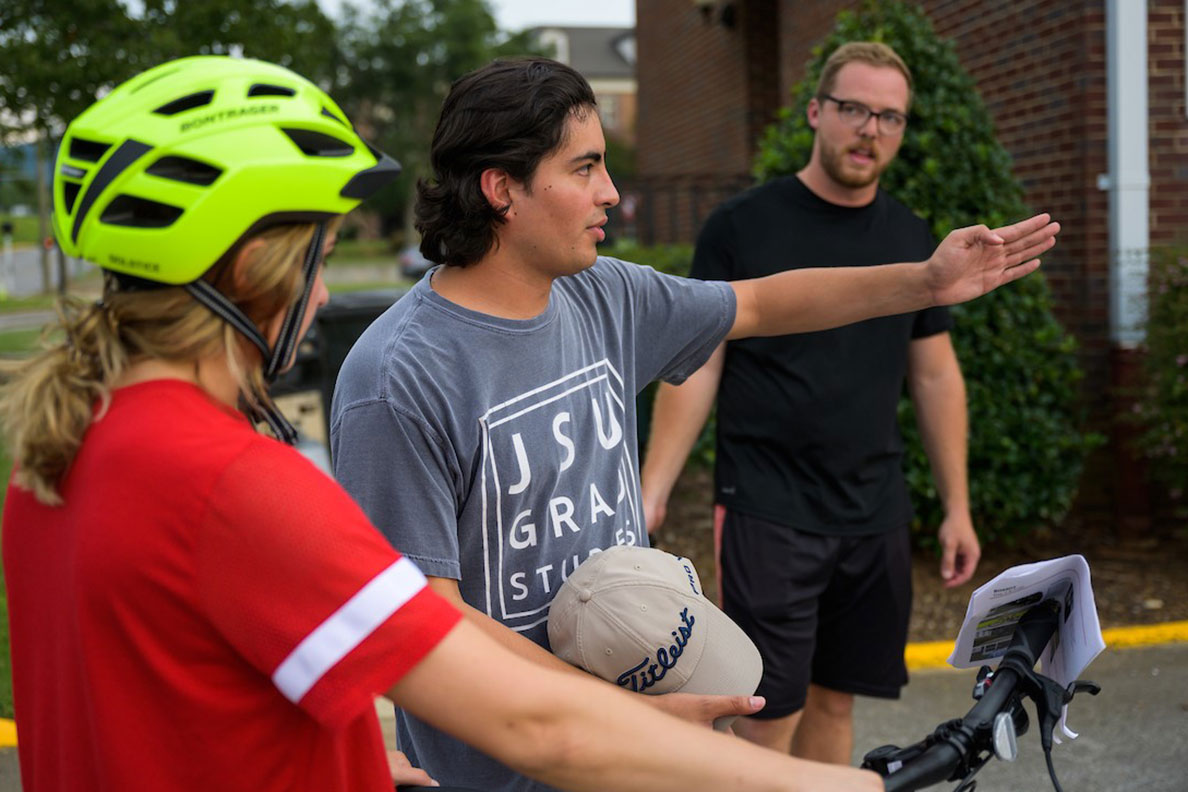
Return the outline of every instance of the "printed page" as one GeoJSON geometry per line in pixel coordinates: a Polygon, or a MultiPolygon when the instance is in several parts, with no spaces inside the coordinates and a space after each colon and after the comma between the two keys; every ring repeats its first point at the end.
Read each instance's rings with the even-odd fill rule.
{"type": "Polygon", "coordinates": [[[1030,607],[1050,596],[1061,600],[1061,618],[1057,633],[1039,658],[1041,672],[1063,685],[1071,683],[1104,647],[1090,580],[1088,564],[1080,554],[1012,567],[979,588],[972,594],[965,618],[949,661],[954,667],[965,668],[996,664],[1008,648],[1015,626],[1030,607]]]}

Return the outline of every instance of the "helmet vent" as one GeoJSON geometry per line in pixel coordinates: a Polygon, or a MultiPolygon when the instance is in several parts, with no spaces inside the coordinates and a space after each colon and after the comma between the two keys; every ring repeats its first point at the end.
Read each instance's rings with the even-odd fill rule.
{"type": "Polygon", "coordinates": [[[81,184],[63,180],[63,196],[64,210],[66,214],[71,213],[81,189],[81,184]]]}
{"type": "Polygon", "coordinates": [[[159,159],[146,169],[146,173],[162,178],[203,186],[207,186],[213,183],[222,173],[220,169],[199,161],[184,157],[176,156],[166,156],[159,159]]]}
{"type": "Polygon", "coordinates": [[[293,88],[268,84],[254,84],[247,92],[247,97],[266,96],[295,96],[296,92],[293,88]]]}
{"type": "Polygon", "coordinates": [[[207,105],[212,101],[214,90],[191,94],[174,100],[157,108],[153,112],[160,115],[172,116],[190,109],[207,105]]]}
{"type": "Polygon", "coordinates": [[[106,207],[100,218],[101,222],[111,225],[145,228],[162,228],[170,225],[184,212],[181,208],[124,194],[117,197],[106,207]]]}
{"type": "Polygon", "coordinates": [[[98,162],[110,147],[110,144],[100,143],[100,142],[77,138],[72,138],[69,149],[70,158],[92,162],[98,162]]]}
{"type": "Polygon", "coordinates": [[[336,115],[327,108],[323,107],[321,111],[322,115],[331,119],[341,124],[346,125],[341,118],[336,115]]]}
{"type": "Polygon", "coordinates": [[[282,129],[305,155],[323,157],[343,157],[350,156],[354,151],[354,147],[350,144],[333,136],[310,130],[286,128],[282,129]]]}

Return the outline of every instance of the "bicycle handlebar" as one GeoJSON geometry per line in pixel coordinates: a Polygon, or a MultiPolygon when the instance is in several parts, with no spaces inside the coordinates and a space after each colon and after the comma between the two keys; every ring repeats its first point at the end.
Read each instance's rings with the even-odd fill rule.
{"type": "Polygon", "coordinates": [[[961,720],[959,725],[949,729],[944,739],[932,745],[889,775],[885,781],[885,792],[908,792],[947,780],[963,769],[977,745],[979,734],[988,734],[998,713],[1007,710],[1017,693],[1019,675],[1006,660],[1013,656],[1027,667],[1034,666],[1037,657],[1055,632],[1059,617],[1059,604],[1050,598],[1030,609],[1018,623],[1012,641],[1002,661],[1004,665],[982,697],[961,720]]]}
{"type": "MultiPolygon", "coordinates": [[[[995,721],[1002,712],[1010,714],[1020,735],[1027,730],[1027,717],[1021,706],[1021,697],[1030,696],[1035,703],[1040,722],[1041,742],[1049,759],[1049,771],[1057,792],[1060,788],[1050,762],[1051,732],[1062,707],[1076,692],[1085,691],[1095,694],[1100,690],[1094,683],[1077,682],[1065,689],[1033,670],[1037,659],[1057,630],[1062,610],[1061,596],[1046,599],[1029,609],[1016,626],[1010,645],[980,698],[963,718],[943,723],[927,740],[905,749],[886,745],[867,754],[862,766],[884,775],[885,792],[911,792],[948,780],[969,779],[989,758],[980,755],[990,749],[995,721]]],[[[400,786],[396,792],[477,792],[458,787],[428,787],[400,786]]]]}

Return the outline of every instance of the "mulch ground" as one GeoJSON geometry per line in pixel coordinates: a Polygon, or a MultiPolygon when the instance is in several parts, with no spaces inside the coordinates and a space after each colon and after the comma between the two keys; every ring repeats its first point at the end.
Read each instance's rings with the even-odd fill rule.
{"type": "MultiPolygon", "coordinates": [[[[982,559],[972,581],[954,590],[942,588],[937,556],[917,551],[913,571],[914,594],[910,641],[955,640],[972,591],[1010,566],[1077,553],[1084,555],[1089,564],[1099,619],[1103,628],[1188,620],[1188,526],[1168,526],[1147,536],[1120,539],[1109,531],[1068,522],[1058,528],[1028,537],[1014,547],[984,546],[982,559]]],[[[717,597],[712,549],[711,478],[708,472],[688,467],[675,488],[666,523],[652,539],[654,545],[692,560],[712,601],[717,597]]]]}

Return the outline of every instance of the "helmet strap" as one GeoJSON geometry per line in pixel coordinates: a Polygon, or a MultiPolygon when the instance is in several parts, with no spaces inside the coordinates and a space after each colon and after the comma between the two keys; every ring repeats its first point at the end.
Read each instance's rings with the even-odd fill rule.
{"type": "Polygon", "coordinates": [[[315,225],[314,233],[306,253],[303,268],[304,285],[300,297],[286,312],[276,344],[270,355],[266,355],[267,364],[264,369],[265,382],[272,383],[281,372],[290,360],[299,341],[300,327],[310,299],[316,278],[317,268],[321,261],[326,229],[326,222],[320,222],[315,225]]]}
{"type": "MultiPolygon", "coordinates": [[[[324,242],[326,227],[325,221],[315,224],[314,234],[306,253],[303,267],[304,285],[299,299],[287,309],[275,347],[270,348],[267,340],[253,322],[230,300],[207,281],[200,279],[183,286],[191,296],[229,324],[258,348],[265,363],[263,374],[266,383],[272,383],[292,356],[299,341],[298,332],[311,296],[324,242]]],[[[262,394],[259,405],[249,405],[248,414],[253,420],[266,422],[277,438],[289,445],[294,445],[298,438],[297,432],[266,394],[262,394]]]]}

